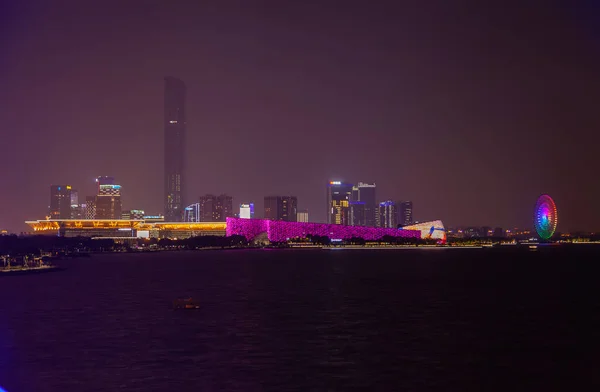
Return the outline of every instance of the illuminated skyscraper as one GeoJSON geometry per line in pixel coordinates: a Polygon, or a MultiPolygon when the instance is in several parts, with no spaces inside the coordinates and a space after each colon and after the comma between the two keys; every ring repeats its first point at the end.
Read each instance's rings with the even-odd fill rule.
{"type": "Polygon", "coordinates": [[[397,228],[397,217],[396,206],[393,201],[387,201],[379,203],[379,219],[380,227],[385,228],[397,228]]]}
{"type": "Polygon", "coordinates": [[[398,210],[398,224],[403,226],[410,225],[414,224],[413,217],[413,205],[412,201],[404,201],[400,203],[400,207],[398,210]]]}
{"type": "Polygon", "coordinates": [[[164,185],[165,209],[165,220],[171,222],[177,222],[183,219],[185,180],[185,149],[186,127],[185,105],[186,97],[186,86],[181,80],[171,77],[165,77],[164,104],[164,171],[165,181],[164,185]]]}
{"type": "Polygon", "coordinates": [[[345,184],[339,181],[330,181],[327,186],[327,223],[332,224],[338,224],[349,225],[349,205],[351,198],[353,188],[352,184],[345,184]]]}
{"type": "Polygon", "coordinates": [[[297,218],[297,197],[293,196],[266,196],[264,199],[264,219],[273,220],[292,222],[296,222],[297,218]]]}
{"type": "Polygon", "coordinates": [[[376,200],[376,184],[370,184],[359,182],[358,184],[352,187],[352,192],[351,201],[356,202],[361,202],[364,207],[358,206],[356,208],[357,210],[350,221],[350,225],[357,225],[375,227],[377,226],[378,216],[378,206],[376,200]],[[357,211],[362,208],[365,211],[357,211]]]}
{"type": "Polygon", "coordinates": [[[72,190],[70,185],[52,185],[50,191],[50,205],[49,214],[52,219],[71,219],[71,194],[72,190]]]}
{"type": "Polygon", "coordinates": [[[98,193],[95,200],[95,219],[121,219],[122,210],[121,195],[121,186],[114,183],[114,178],[110,177],[97,177],[98,189],[98,193]]]}

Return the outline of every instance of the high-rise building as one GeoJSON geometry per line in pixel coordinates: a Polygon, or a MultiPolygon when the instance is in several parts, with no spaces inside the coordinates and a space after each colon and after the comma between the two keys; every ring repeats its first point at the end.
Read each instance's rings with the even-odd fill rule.
{"type": "Polygon", "coordinates": [[[201,222],[213,222],[213,213],[214,205],[216,202],[216,196],[211,194],[207,194],[199,197],[199,214],[201,222]]]}
{"type": "Polygon", "coordinates": [[[377,227],[378,215],[378,206],[376,200],[376,184],[371,184],[360,182],[352,188],[352,201],[359,201],[364,203],[364,218],[359,225],[374,227],[377,227]]]}
{"type": "Polygon", "coordinates": [[[182,80],[171,77],[165,77],[164,104],[164,171],[165,181],[164,186],[165,208],[165,220],[171,222],[177,222],[183,219],[185,180],[185,149],[186,127],[185,103],[186,99],[186,87],[182,80]]]}
{"type": "Polygon", "coordinates": [[[365,202],[359,201],[351,201],[349,204],[349,225],[356,226],[366,226],[365,217],[365,202]]]}
{"type": "Polygon", "coordinates": [[[83,206],[79,204],[78,191],[74,189],[71,189],[71,203],[70,207],[71,211],[71,219],[85,219],[84,208],[83,206]]]}
{"type": "Polygon", "coordinates": [[[184,213],[184,222],[201,222],[200,217],[201,217],[200,212],[200,203],[195,203],[185,208],[184,213]]]}
{"type": "Polygon", "coordinates": [[[254,217],[254,203],[241,203],[240,206],[239,218],[248,219],[253,219],[254,217]]]}
{"type": "Polygon", "coordinates": [[[332,224],[338,224],[349,225],[349,204],[351,199],[353,186],[350,184],[346,184],[339,181],[330,181],[327,186],[327,223],[332,224]]]}
{"type": "Polygon", "coordinates": [[[49,214],[52,219],[71,219],[71,197],[72,187],[69,185],[51,185],[50,190],[50,203],[49,214]]]}
{"type": "Polygon", "coordinates": [[[201,222],[220,222],[225,221],[227,217],[234,217],[233,208],[233,197],[223,194],[218,196],[207,194],[199,198],[199,214],[201,222]]]}
{"type": "Polygon", "coordinates": [[[98,193],[95,200],[95,219],[115,219],[113,220],[121,219],[122,208],[121,199],[121,186],[117,184],[114,184],[114,178],[110,177],[97,177],[98,189],[98,193]]]}
{"type": "Polygon", "coordinates": [[[96,219],[96,196],[86,196],[86,201],[85,205],[84,214],[85,219],[96,219]]]}
{"type": "Polygon", "coordinates": [[[300,222],[305,223],[309,222],[309,218],[308,211],[306,210],[302,211],[298,211],[297,214],[297,222],[300,222]]]}
{"type": "Polygon", "coordinates": [[[226,217],[234,217],[233,206],[233,200],[232,196],[224,195],[226,194],[221,194],[216,198],[216,202],[213,214],[214,220],[215,222],[219,222],[226,221],[226,217]]]}
{"type": "Polygon", "coordinates": [[[388,200],[379,204],[379,219],[380,227],[385,228],[397,228],[397,217],[396,206],[394,202],[388,200]]]}
{"type": "Polygon", "coordinates": [[[414,224],[413,215],[413,205],[412,201],[403,201],[399,203],[400,205],[398,211],[398,224],[403,226],[410,225],[414,224]]]}
{"type": "Polygon", "coordinates": [[[293,196],[266,196],[264,199],[264,219],[292,222],[297,222],[297,197],[293,196]]]}

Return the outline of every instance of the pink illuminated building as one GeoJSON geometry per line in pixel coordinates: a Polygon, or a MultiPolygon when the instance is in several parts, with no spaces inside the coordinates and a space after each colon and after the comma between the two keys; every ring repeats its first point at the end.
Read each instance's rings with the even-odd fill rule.
{"type": "Polygon", "coordinates": [[[283,242],[295,238],[305,238],[309,235],[318,236],[326,236],[332,239],[340,239],[345,240],[355,237],[359,237],[368,240],[378,240],[385,236],[389,236],[401,238],[410,238],[421,239],[421,231],[417,230],[409,230],[390,228],[381,228],[358,226],[352,226],[303,222],[288,222],[282,221],[260,220],[256,219],[252,220],[235,218],[227,218],[226,223],[226,236],[241,235],[245,237],[249,240],[253,239],[263,233],[267,233],[267,238],[272,242],[283,242]]]}

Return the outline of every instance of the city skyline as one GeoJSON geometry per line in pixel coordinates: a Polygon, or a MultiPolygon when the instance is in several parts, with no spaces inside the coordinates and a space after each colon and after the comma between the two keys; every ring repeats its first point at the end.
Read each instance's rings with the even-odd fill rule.
{"type": "Polygon", "coordinates": [[[396,19],[389,5],[362,7],[350,4],[342,10],[325,4],[313,8],[289,4],[270,7],[185,6],[176,12],[165,5],[148,6],[143,14],[132,4],[122,5],[107,37],[105,21],[113,8],[75,4],[69,9],[40,3],[35,7],[10,6],[1,16],[7,38],[2,69],[7,82],[1,93],[5,160],[12,169],[5,172],[2,206],[11,206],[0,213],[0,227],[16,232],[27,230],[24,220],[46,216],[50,184],[70,184],[79,191],[79,199],[95,194],[91,180],[101,173],[115,175],[126,190],[123,200],[125,209],[141,208],[152,213],[163,211],[164,75],[174,75],[188,86],[186,151],[190,178],[182,199],[189,203],[207,192],[232,194],[237,201],[256,200],[256,211],[263,211],[262,198],[270,194],[294,194],[313,221],[325,221],[323,184],[333,179],[355,183],[360,180],[377,183],[378,200],[413,200],[417,219],[441,219],[449,226],[531,227],[532,207],[540,194],[551,194],[562,214],[558,231],[598,231],[600,186],[595,179],[595,146],[600,144],[595,104],[600,98],[596,26],[582,21],[582,15],[551,5],[532,9],[519,2],[512,12],[438,2],[435,6],[409,7],[396,19]],[[73,65],[72,69],[55,59],[57,51],[73,65]],[[459,28],[448,20],[464,15],[459,28]],[[517,35],[503,29],[508,19],[517,35]],[[68,34],[59,27],[70,25],[68,34]],[[481,34],[469,34],[476,27],[481,34]],[[435,39],[439,46],[427,45],[435,39]]]}

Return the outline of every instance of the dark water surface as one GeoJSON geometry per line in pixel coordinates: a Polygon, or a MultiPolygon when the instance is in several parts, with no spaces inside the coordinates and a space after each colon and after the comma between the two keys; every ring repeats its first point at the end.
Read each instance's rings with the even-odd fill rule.
{"type": "Polygon", "coordinates": [[[9,392],[82,391],[251,391],[440,390],[472,391],[597,390],[600,382],[600,247],[582,246],[575,248],[544,248],[539,251],[455,250],[352,250],[208,251],[172,253],[103,255],[63,262],[68,270],[49,274],[0,278],[0,386],[9,392]],[[172,310],[172,299],[188,295],[200,300],[203,308],[193,311],[172,310]]]}

